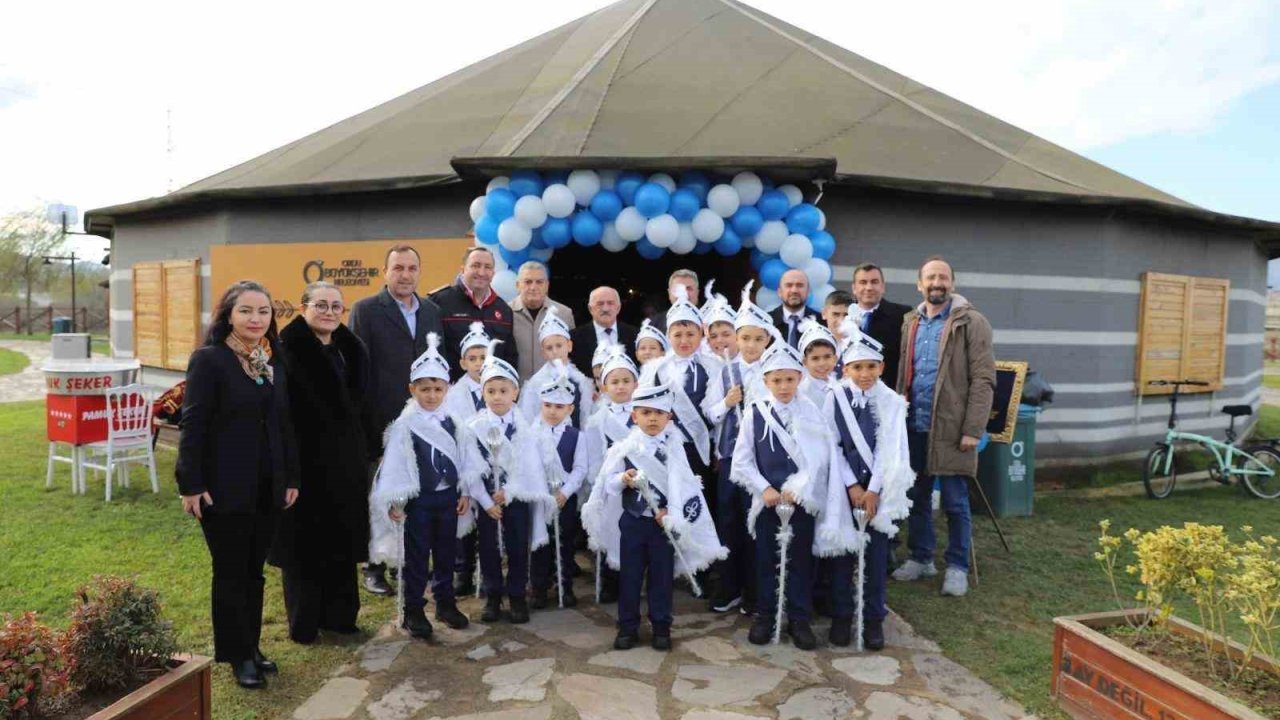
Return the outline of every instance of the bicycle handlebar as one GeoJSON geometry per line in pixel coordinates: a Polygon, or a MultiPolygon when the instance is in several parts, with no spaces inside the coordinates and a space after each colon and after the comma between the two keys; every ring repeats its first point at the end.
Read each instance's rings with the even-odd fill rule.
{"type": "Polygon", "coordinates": [[[1204,381],[1186,380],[1174,381],[1160,380],[1148,381],[1148,385],[1157,386],[1167,386],[1171,385],[1176,386],[1186,385],[1191,386],[1207,386],[1210,384],[1204,381]]]}

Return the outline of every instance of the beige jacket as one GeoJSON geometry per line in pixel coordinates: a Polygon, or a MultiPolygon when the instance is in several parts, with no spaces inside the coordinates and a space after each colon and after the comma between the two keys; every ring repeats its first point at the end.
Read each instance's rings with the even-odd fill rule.
{"type": "Polygon", "coordinates": [[[531,319],[525,309],[522,301],[518,296],[510,304],[513,313],[513,333],[518,353],[518,371],[521,382],[525,382],[541,368],[544,362],[538,340],[538,327],[542,321],[549,306],[555,306],[560,319],[572,330],[576,325],[572,312],[567,306],[547,298],[537,313],[535,318],[531,319]]]}
{"type": "MultiPolygon", "coordinates": [[[[992,405],[995,381],[992,329],[989,321],[962,296],[953,294],[950,313],[943,329],[939,351],[939,368],[934,390],[928,446],[927,475],[977,475],[977,451],[960,449],[961,435],[979,438],[986,429],[992,405]]],[[[897,388],[909,401],[915,333],[923,308],[923,304],[904,314],[897,388]]]]}

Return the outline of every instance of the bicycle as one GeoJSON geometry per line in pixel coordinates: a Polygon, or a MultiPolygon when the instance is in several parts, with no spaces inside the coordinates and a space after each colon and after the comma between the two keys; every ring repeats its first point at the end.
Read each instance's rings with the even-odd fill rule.
{"type": "Polygon", "coordinates": [[[1170,495],[1176,483],[1175,443],[1179,441],[1195,443],[1211,452],[1215,463],[1209,468],[1210,478],[1222,484],[1231,484],[1233,478],[1239,478],[1242,487],[1258,498],[1269,499],[1280,497],[1280,451],[1274,438],[1243,449],[1236,446],[1235,418],[1252,415],[1253,411],[1250,405],[1226,405],[1221,411],[1230,417],[1224,443],[1206,435],[1177,431],[1177,405],[1181,386],[1208,386],[1206,382],[1189,380],[1173,381],[1157,380],[1147,383],[1152,386],[1173,386],[1167,434],[1147,454],[1143,477],[1143,482],[1148,496],[1153,499],[1163,499],[1170,495]]]}

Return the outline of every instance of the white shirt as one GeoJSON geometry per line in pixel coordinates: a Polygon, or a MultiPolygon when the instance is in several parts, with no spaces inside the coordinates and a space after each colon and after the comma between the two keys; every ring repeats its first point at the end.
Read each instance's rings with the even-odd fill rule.
{"type": "MultiPolygon", "coordinates": [[[[571,469],[563,474],[563,484],[559,490],[567,498],[572,497],[581,487],[587,475],[588,465],[586,446],[586,433],[580,431],[573,454],[573,461],[571,469]]],[[[566,428],[572,427],[567,417],[564,421],[554,426],[546,426],[540,418],[538,425],[550,433],[550,439],[557,462],[561,462],[558,453],[558,447],[566,428]]]]}
{"type": "MultiPolygon", "coordinates": [[[[788,403],[782,403],[772,398],[766,403],[777,415],[783,426],[789,430],[808,467],[809,472],[816,472],[826,464],[828,439],[820,432],[809,432],[813,429],[825,427],[825,421],[820,410],[805,398],[798,396],[788,403]],[[802,419],[807,428],[796,429],[802,419]]],[[[772,430],[756,428],[756,413],[750,407],[744,412],[733,454],[732,472],[734,480],[759,495],[772,486],[759,470],[755,456],[755,439],[772,430]]],[[[812,498],[821,498],[825,496],[826,477],[813,476],[811,480],[809,494],[812,498]]]]}
{"type": "Polygon", "coordinates": [[[416,315],[420,307],[420,303],[418,298],[415,293],[412,297],[412,303],[408,308],[399,300],[395,299],[396,304],[408,326],[410,336],[416,338],[416,315]]]}
{"type": "Polygon", "coordinates": [[[446,397],[445,404],[449,412],[460,420],[467,421],[479,411],[475,404],[478,397],[481,401],[479,409],[483,409],[482,386],[478,381],[471,378],[470,374],[465,374],[452,385],[446,397]]]}
{"type": "Polygon", "coordinates": [[[594,321],[592,322],[596,335],[597,347],[613,344],[619,344],[617,323],[615,322],[614,326],[607,328],[609,334],[606,334],[606,328],[594,321]]]}
{"type": "Polygon", "coordinates": [[[865,309],[860,306],[857,306],[856,311],[856,321],[860,329],[866,329],[866,323],[870,315],[878,309],[880,303],[878,303],[870,309],[865,309]]]}

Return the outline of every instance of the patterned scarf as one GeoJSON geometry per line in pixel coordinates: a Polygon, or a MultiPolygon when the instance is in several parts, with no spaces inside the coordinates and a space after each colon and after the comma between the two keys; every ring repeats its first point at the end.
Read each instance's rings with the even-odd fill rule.
{"type": "Polygon", "coordinates": [[[270,344],[265,336],[261,338],[255,346],[251,348],[233,334],[229,334],[227,341],[228,345],[236,355],[247,375],[259,385],[262,385],[264,381],[273,383],[273,368],[270,363],[272,352],[270,344]]]}

